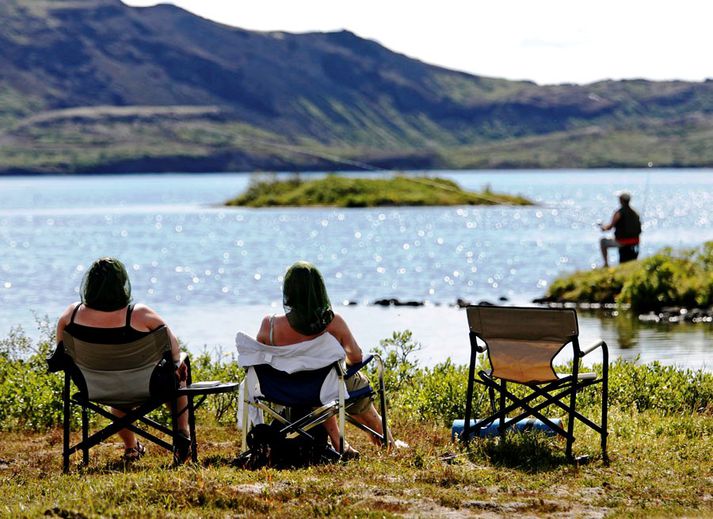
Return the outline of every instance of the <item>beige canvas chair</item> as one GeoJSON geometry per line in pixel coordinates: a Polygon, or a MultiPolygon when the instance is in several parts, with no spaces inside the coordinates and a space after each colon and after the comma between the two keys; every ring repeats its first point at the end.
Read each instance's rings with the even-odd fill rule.
{"type": "Polygon", "coordinates": [[[178,388],[167,327],[160,327],[143,338],[123,344],[98,344],[79,340],[65,330],[60,350],[63,354],[62,360],[53,371],[61,369],[66,373],[63,392],[64,414],[63,471],[68,472],[71,453],[83,451],[83,463],[88,464],[89,449],[126,427],[146,439],[176,454],[178,450],[179,435],[177,427],[177,417],[187,411],[191,439],[192,459],[197,462],[197,452],[194,410],[205,401],[206,395],[233,391],[238,388],[238,383],[192,383],[189,358],[184,355],[183,360],[188,368],[187,387],[178,388]],[[82,425],[82,440],[70,446],[70,419],[73,404],[81,407],[82,425]],[[148,417],[149,413],[162,406],[166,401],[173,401],[172,412],[172,428],[167,427],[148,417]],[[110,420],[110,424],[89,436],[88,410],[90,410],[110,420]],[[126,416],[116,417],[102,405],[107,405],[125,410],[126,416]],[[177,409],[176,398],[183,395],[187,396],[188,406],[183,409],[177,409]],[[137,426],[139,422],[168,437],[168,441],[137,426]],[[70,394],[72,381],[79,391],[74,395],[70,394]]]}
{"type": "Polygon", "coordinates": [[[579,348],[577,315],[573,309],[554,309],[484,306],[467,307],[471,348],[464,428],[462,438],[466,442],[481,429],[497,422],[500,435],[522,419],[531,416],[540,420],[567,440],[566,454],[571,460],[575,419],[600,433],[602,454],[606,461],[608,369],[608,348],[603,340],[583,351],[579,348]],[[576,410],[577,393],[594,384],[601,384],[602,411],[599,425],[576,410]],[[492,410],[492,415],[471,422],[475,382],[488,388],[492,410]],[[600,378],[593,372],[579,372],[580,358],[601,347],[603,362],[603,372],[600,378]],[[555,357],[566,345],[571,347],[574,361],[570,373],[557,373],[552,365],[555,357]],[[567,413],[566,430],[543,413],[551,405],[567,413]],[[475,372],[479,353],[486,353],[492,369],[475,372]],[[517,396],[507,388],[509,383],[529,387],[529,393],[523,397],[517,396]]]}

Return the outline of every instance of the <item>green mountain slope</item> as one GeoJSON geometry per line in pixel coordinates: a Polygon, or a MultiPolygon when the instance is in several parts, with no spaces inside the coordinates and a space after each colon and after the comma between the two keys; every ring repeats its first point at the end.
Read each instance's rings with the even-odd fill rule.
{"type": "Polygon", "coordinates": [[[549,86],[475,76],[424,64],[348,32],[299,34],[247,31],[211,22],[169,5],[133,9],[116,0],[2,0],[0,10],[0,172],[42,172],[293,169],[352,169],[357,161],[377,167],[559,167],[642,166],[651,161],[660,166],[713,166],[713,81],[700,83],[631,81],[549,86]]]}

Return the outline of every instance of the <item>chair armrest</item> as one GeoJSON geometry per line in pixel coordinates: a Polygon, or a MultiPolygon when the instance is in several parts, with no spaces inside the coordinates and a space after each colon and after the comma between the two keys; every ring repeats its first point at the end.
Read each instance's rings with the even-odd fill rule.
{"type": "Polygon", "coordinates": [[[344,375],[347,378],[353,375],[360,370],[360,369],[373,360],[374,356],[375,355],[371,354],[363,357],[361,362],[352,365],[348,365],[344,375]]]}
{"type": "Polygon", "coordinates": [[[585,350],[580,350],[579,356],[580,358],[585,356],[590,353],[596,349],[601,347],[604,351],[604,352],[608,353],[608,347],[605,341],[604,340],[600,340],[585,350]]]}

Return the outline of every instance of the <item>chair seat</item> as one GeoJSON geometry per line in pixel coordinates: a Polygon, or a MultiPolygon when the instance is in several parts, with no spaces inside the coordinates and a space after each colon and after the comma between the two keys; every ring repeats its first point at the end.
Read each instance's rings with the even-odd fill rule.
{"type": "MultiPolygon", "coordinates": [[[[594,372],[587,372],[583,373],[579,372],[578,375],[578,380],[594,380],[597,378],[597,374],[594,372]]],[[[481,370],[480,374],[492,380],[498,377],[492,377],[492,370],[481,370]]],[[[542,382],[532,382],[532,384],[538,385],[542,384],[546,384],[557,381],[552,379],[552,381],[542,382]]],[[[558,374],[560,380],[568,377],[572,375],[558,374]]],[[[521,381],[517,383],[522,383],[521,381]]]]}

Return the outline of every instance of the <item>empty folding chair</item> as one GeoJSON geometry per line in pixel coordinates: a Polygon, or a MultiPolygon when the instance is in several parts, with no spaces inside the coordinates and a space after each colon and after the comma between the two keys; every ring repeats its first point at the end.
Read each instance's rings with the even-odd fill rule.
{"type": "Polygon", "coordinates": [[[583,351],[579,348],[577,315],[573,309],[554,309],[484,306],[469,306],[467,310],[471,347],[464,427],[461,439],[467,442],[480,431],[495,423],[501,436],[510,428],[526,417],[537,418],[552,430],[566,438],[566,456],[571,459],[575,419],[590,427],[600,435],[602,454],[606,461],[608,372],[608,348],[603,340],[583,351]],[[577,395],[582,389],[601,383],[601,420],[598,424],[581,414],[576,407],[577,395]],[[485,386],[490,396],[492,414],[471,423],[475,382],[485,386]],[[600,347],[602,352],[602,376],[598,377],[595,372],[579,372],[580,359],[600,347]],[[553,358],[568,344],[572,348],[573,362],[571,373],[562,374],[554,372],[553,358]],[[566,429],[545,415],[543,411],[551,405],[563,411],[567,418],[566,429]],[[476,378],[477,353],[488,354],[491,370],[479,370],[476,378]],[[529,392],[521,398],[508,388],[511,383],[529,388],[529,392]]]}

